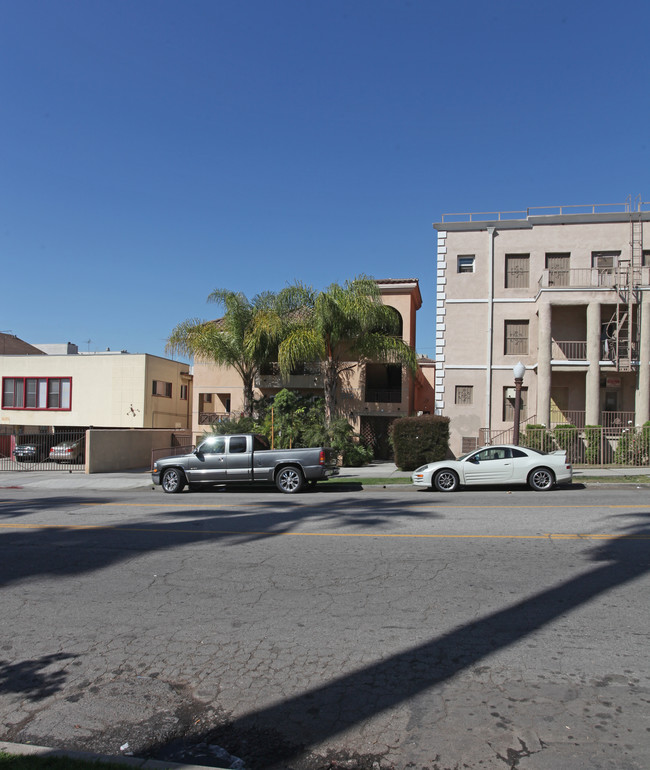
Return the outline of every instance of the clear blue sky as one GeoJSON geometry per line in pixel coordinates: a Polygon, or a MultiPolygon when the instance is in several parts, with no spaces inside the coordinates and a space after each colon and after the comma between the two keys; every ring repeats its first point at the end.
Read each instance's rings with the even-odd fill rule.
{"type": "Polygon", "coordinates": [[[204,301],[215,287],[242,291],[250,297],[263,290],[277,290],[296,279],[319,288],[363,273],[379,278],[419,278],[424,304],[419,314],[418,352],[434,356],[435,240],[432,224],[447,212],[509,210],[538,205],[622,202],[629,194],[649,200],[650,113],[648,39],[650,2],[576,2],[359,0],[4,0],[0,5],[0,243],[3,272],[0,327],[30,342],[76,342],[82,350],[122,349],[163,355],[165,337],[181,319],[217,317],[217,309],[204,301]]]}

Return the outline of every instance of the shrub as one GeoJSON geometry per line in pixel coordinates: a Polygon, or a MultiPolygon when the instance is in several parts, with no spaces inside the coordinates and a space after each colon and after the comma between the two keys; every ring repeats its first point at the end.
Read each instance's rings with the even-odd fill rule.
{"type": "Polygon", "coordinates": [[[213,426],[211,433],[227,434],[253,432],[265,435],[270,445],[272,437],[274,448],[295,448],[325,446],[333,447],[341,456],[344,467],[357,467],[370,462],[373,458],[372,449],[363,444],[348,422],[343,417],[333,421],[329,430],[324,427],[324,400],[283,388],[273,397],[266,397],[256,402],[255,409],[257,419],[242,417],[236,420],[218,423],[213,426]]]}
{"type": "Polygon", "coordinates": [[[585,455],[585,462],[588,464],[601,464],[601,450],[602,428],[601,426],[588,425],[585,428],[585,438],[586,442],[585,455]]]}
{"type": "Polygon", "coordinates": [[[351,425],[343,418],[338,418],[333,421],[327,436],[328,440],[325,443],[339,451],[342,458],[342,464],[346,467],[358,467],[370,462],[373,458],[373,453],[372,449],[362,443],[359,436],[355,434],[351,425]]]}
{"type": "Polygon", "coordinates": [[[580,439],[580,434],[578,428],[571,423],[561,424],[556,426],[553,432],[553,437],[558,448],[562,449],[566,452],[568,462],[577,462],[581,460],[583,445],[580,439]]]}
{"type": "Polygon", "coordinates": [[[553,451],[554,447],[553,437],[543,424],[531,424],[526,425],[525,433],[521,441],[522,445],[532,449],[536,449],[543,452],[553,451]]]}
{"type": "Polygon", "coordinates": [[[449,433],[449,418],[445,417],[427,415],[419,417],[408,417],[397,419],[392,423],[390,431],[390,441],[394,451],[396,466],[403,471],[411,471],[426,463],[444,459],[448,455],[449,433]]]}

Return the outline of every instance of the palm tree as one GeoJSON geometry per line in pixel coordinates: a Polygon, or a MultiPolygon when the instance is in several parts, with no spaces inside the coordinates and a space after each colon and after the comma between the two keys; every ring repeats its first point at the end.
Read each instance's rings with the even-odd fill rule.
{"type": "Polygon", "coordinates": [[[261,365],[272,359],[275,352],[268,335],[258,334],[253,342],[247,341],[257,315],[268,312],[275,306],[276,294],[269,292],[261,293],[249,300],[244,294],[222,289],[215,289],[208,297],[208,301],[220,304],[225,310],[223,317],[214,321],[205,321],[198,319],[189,319],[176,326],[172,331],[166,343],[166,351],[213,361],[220,366],[232,366],[241,376],[243,385],[244,415],[253,417],[253,391],[255,378],[261,365]]]}
{"type": "Polygon", "coordinates": [[[335,414],[335,398],[338,383],[343,373],[364,362],[390,362],[404,364],[415,374],[417,370],[416,354],[403,340],[397,337],[399,322],[393,309],[383,304],[380,290],[376,282],[369,277],[361,276],[341,286],[335,283],[323,291],[314,292],[312,288],[295,283],[278,293],[276,306],[259,314],[255,319],[248,342],[252,349],[261,344],[268,346],[275,342],[278,347],[278,363],[283,376],[287,378],[296,364],[307,361],[323,361],[324,367],[325,423],[329,427],[335,414]]]}

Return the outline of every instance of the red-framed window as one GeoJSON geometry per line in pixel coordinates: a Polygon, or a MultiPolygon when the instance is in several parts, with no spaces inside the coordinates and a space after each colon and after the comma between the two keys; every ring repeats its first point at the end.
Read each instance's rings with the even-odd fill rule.
{"type": "Polygon", "coordinates": [[[72,378],[60,377],[3,377],[2,386],[2,409],[39,410],[47,410],[70,411],[71,407],[72,378]]]}

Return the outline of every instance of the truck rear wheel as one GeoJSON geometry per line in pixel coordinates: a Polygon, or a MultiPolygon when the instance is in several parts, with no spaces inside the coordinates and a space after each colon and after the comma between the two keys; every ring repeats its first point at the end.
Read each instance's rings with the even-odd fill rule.
{"type": "Polygon", "coordinates": [[[299,492],[302,488],[304,484],[304,479],[302,473],[298,467],[294,466],[288,466],[281,469],[277,474],[275,480],[276,486],[282,493],[293,494],[299,492]]]}

